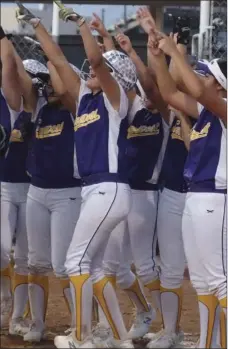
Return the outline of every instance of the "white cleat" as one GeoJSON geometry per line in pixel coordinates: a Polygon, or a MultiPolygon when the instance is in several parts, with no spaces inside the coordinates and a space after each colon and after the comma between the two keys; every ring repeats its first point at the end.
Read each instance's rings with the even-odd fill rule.
{"type": "Polygon", "coordinates": [[[75,348],[96,348],[90,336],[83,341],[77,341],[73,333],[73,332],[67,336],[56,336],[54,339],[54,343],[55,347],[60,349],[75,348]]]}
{"type": "Polygon", "coordinates": [[[29,330],[24,336],[23,339],[28,342],[40,342],[44,337],[44,325],[37,322],[38,323],[34,322],[30,325],[29,330]]]}
{"type": "Polygon", "coordinates": [[[112,333],[111,329],[106,327],[104,324],[100,323],[93,329],[93,341],[95,345],[96,348],[134,348],[134,346],[131,340],[130,339],[122,340],[118,340],[114,339],[112,333]]]}
{"type": "Polygon", "coordinates": [[[166,333],[165,330],[164,330],[161,336],[155,339],[153,339],[147,344],[147,348],[178,348],[181,342],[182,342],[184,338],[184,334],[181,330],[178,334],[174,333],[166,333]]]}
{"type": "Polygon", "coordinates": [[[156,310],[151,307],[149,312],[141,312],[136,314],[136,317],[134,322],[129,332],[128,333],[128,338],[131,339],[135,339],[143,337],[146,333],[147,334],[152,323],[155,320],[156,316],[156,310]]]}
{"type": "Polygon", "coordinates": [[[9,326],[9,334],[15,336],[22,336],[22,337],[29,332],[30,328],[29,324],[22,318],[11,319],[9,326]]]}
{"type": "Polygon", "coordinates": [[[164,332],[164,331],[163,327],[159,332],[154,333],[148,332],[148,333],[144,335],[143,339],[150,341],[153,340],[153,341],[156,340],[162,336],[164,332]]]}
{"type": "Polygon", "coordinates": [[[12,309],[12,299],[10,296],[9,298],[5,298],[1,299],[1,321],[0,326],[1,324],[1,329],[9,326],[9,320],[12,309]]]}

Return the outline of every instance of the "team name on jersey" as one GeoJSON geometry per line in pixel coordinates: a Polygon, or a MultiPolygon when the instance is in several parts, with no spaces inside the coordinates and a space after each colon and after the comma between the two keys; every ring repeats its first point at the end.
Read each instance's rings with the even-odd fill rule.
{"type": "Polygon", "coordinates": [[[64,126],[64,122],[61,123],[56,125],[50,125],[43,127],[37,127],[36,132],[36,137],[37,139],[41,139],[58,136],[62,133],[64,126]]]}
{"type": "Polygon", "coordinates": [[[15,129],[13,130],[12,131],[10,137],[10,142],[24,142],[24,139],[23,138],[20,130],[15,129]]]}
{"type": "Polygon", "coordinates": [[[96,109],[96,110],[88,114],[84,114],[80,116],[77,116],[74,123],[74,129],[76,132],[79,128],[88,126],[88,125],[97,121],[100,119],[100,115],[98,113],[98,109],[96,109]]]}
{"type": "Polygon", "coordinates": [[[172,126],[171,133],[171,137],[172,139],[176,139],[182,141],[183,141],[182,137],[181,136],[181,123],[179,119],[173,127],[172,126]]]}
{"type": "Polygon", "coordinates": [[[133,138],[137,137],[150,136],[158,135],[160,132],[160,125],[161,124],[157,123],[152,126],[142,126],[138,127],[138,128],[132,125],[128,128],[127,139],[133,138]]]}
{"type": "Polygon", "coordinates": [[[197,131],[193,129],[191,133],[190,140],[193,141],[198,139],[207,137],[209,130],[211,126],[211,122],[208,122],[201,131],[197,131]]]}

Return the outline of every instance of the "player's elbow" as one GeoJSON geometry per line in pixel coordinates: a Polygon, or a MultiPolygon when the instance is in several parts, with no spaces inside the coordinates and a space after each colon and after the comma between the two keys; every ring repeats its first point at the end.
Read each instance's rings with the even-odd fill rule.
{"type": "Polygon", "coordinates": [[[103,58],[101,54],[97,54],[97,55],[92,56],[94,57],[89,58],[89,62],[92,69],[95,71],[101,67],[103,63],[103,58]]]}

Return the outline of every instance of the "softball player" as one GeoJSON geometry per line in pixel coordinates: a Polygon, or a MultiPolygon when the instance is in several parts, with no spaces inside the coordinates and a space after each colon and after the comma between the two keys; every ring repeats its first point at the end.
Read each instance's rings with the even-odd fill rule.
{"type": "MultiPolygon", "coordinates": [[[[154,59],[157,68],[158,84],[163,97],[175,107],[195,117],[199,117],[190,137],[190,148],[185,168],[185,177],[189,184],[185,205],[182,225],[184,246],[188,264],[191,280],[197,292],[199,305],[201,330],[198,348],[210,348],[216,342],[214,329],[216,314],[220,305],[226,314],[226,251],[224,242],[226,238],[225,214],[226,196],[226,172],[225,168],[226,158],[226,135],[225,130],[227,105],[223,98],[226,94],[226,62],[221,60],[215,60],[209,63],[206,77],[199,79],[186,63],[176,49],[170,39],[164,35],[160,34],[159,48],[172,57],[178,67],[184,83],[189,92],[189,96],[176,89],[165,65],[161,62],[162,56],[160,51],[154,59]],[[197,101],[201,103],[197,109],[197,101]]],[[[159,40],[157,37],[152,37],[152,44],[159,40]]]]}
{"type": "Polygon", "coordinates": [[[2,305],[1,309],[2,323],[10,316],[11,296],[10,267],[9,267],[13,236],[16,232],[16,243],[14,251],[15,255],[15,272],[13,278],[13,305],[12,318],[10,322],[9,333],[15,335],[23,335],[28,331],[28,327],[22,319],[28,298],[28,262],[27,264],[28,250],[27,237],[25,219],[25,213],[27,194],[30,180],[26,172],[26,162],[30,138],[31,124],[31,115],[24,112],[21,103],[21,98],[17,83],[17,73],[9,63],[12,58],[16,65],[13,46],[5,36],[1,41],[1,57],[3,65],[3,73],[2,82],[3,88],[6,93],[6,101],[1,93],[1,118],[10,123],[9,137],[9,142],[2,160],[1,167],[1,279],[2,305]],[[11,109],[7,102],[13,107],[20,106],[20,112],[16,112],[11,109]]]}
{"type": "MultiPolygon", "coordinates": [[[[104,276],[102,265],[104,253],[111,231],[128,215],[130,208],[130,189],[127,183],[124,152],[125,148],[126,117],[128,108],[128,100],[124,91],[132,88],[136,81],[135,67],[125,54],[115,51],[110,52],[103,58],[98,45],[84,19],[76,14],[73,10],[61,9],[60,14],[64,20],[71,19],[79,24],[88,59],[92,67],[91,76],[87,83],[80,79],[72,70],[60,50],[47,34],[45,29],[34,16],[29,22],[34,24],[36,34],[46,54],[57,70],[67,88],[78,103],[78,109],[75,124],[75,136],[77,165],[75,169],[75,176],[78,172],[82,179],[82,206],[79,219],[67,255],[66,267],[72,283],[72,294],[75,300],[76,329],[69,337],[56,337],[55,342],[56,347],[87,346],[92,346],[96,345],[91,340],[91,316],[93,292],[110,324],[115,339],[111,339],[110,345],[117,347],[133,347],[131,341],[126,341],[127,335],[116,295],[112,286],[104,276]]],[[[21,19],[26,19],[24,13],[21,9],[21,19]]]]}
{"type": "Polygon", "coordinates": [[[187,188],[183,175],[183,170],[187,155],[187,150],[182,136],[181,123],[183,122],[172,114],[170,133],[167,145],[159,181],[162,188],[159,193],[158,213],[157,222],[157,232],[160,256],[160,280],[161,304],[163,323],[164,329],[155,336],[152,336],[150,344],[147,346],[152,348],[156,347],[167,348],[173,345],[178,345],[183,339],[183,333],[180,329],[180,320],[182,305],[182,285],[185,266],[185,258],[182,237],[182,218],[187,188]]]}
{"type": "MultiPolygon", "coordinates": [[[[35,123],[31,149],[28,158],[28,171],[31,177],[31,183],[28,194],[26,213],[26,220],[28,235],[29,257],[29,295],[32,323],[29,331],[24,337],[24,341],[40,341],[43,335],[48,296],[48,278],[47,273],[53,268],[55,275],[61,279],[64,296],[71,310],[72,304],[69,281],[64,266],[66,255],[79,214],[81,200],[80,191],[80,180],[73,178],[74,139],[73,116],[62,106],[60,97],[53,95],[51,82],[43,82],[42,95],[36,100],[35,111],[32,117],[35,123]]],[[[41,68],[38,62],[28,60],[26,69],[35,75],[41,75],[41,68]]],[[[54,78],[52,70],[50,77],[54,85],[54,78]]],[[[46,69],[47,80],[49,80],[49,73],[46,69]]],[[[74,321],[72,317],[72,326],[74,327],[74,321]]]]}
{"type": "MultiPolygon", "coordinates": [[[[131,106],[128,113],[129,125],[127,139],[128,137],[127,155],[126,160],[128,164],[129,181],[133,195],[132,208],[128,216],[127,223],[125,229],[125,235],[129,234],[128,238],[131,248],[134,262],[137,274],[144,285],[151,291],[156,309],[160,309],[160,298],[158,269],[155,261],[156,245],[155,225],[157,214],[157,204],[158,188],[157,183],[167,140],[168,126],[162,119],[161,114],[153,109],[152,102],[150,106],[153,111],[148,110],[142,98],[131,91],[129,98],[132,102],[131,106]],[[152,149],[152,153],[147,154],[145,149],[152,149]],[[143,232],[143,239],[139,236],[139,232],[143,232]]],[[[114,231],[110,240],[109,246],[105,254],[104,263],[104,267],[106,275],[114,277],[117,273],[117,282],[128,294],[137,307],[138,312],[134,323],[128,334],[129,338],[137,338],[146,334],[156,314],[155,310],[149,308],[140,287],[136,287],[135,275],[133,278],[129,264],[117,263],[116,260],[121,261],[122,255],[126,256],[126,248],[127,244],[125,236],[123,242],[117,245],[116,257],[114,257],[113,244],[116,239],[116,231],[114,231]]],[[[148,90],[150,95],[155,96],[157,92],[153,82],[147,69],[141,61],[133,49],[129,39],[126,35],[119,34],[116,38],[121,48],[126,52],[136,65],[138,73],[148,90]],[[145,82],[149,75],[149,83],[145,82]]],[[[145,93],[139,83],[138,86],[138,93],[142,92],[143,97],[145,97],[145,93]]],[[[159,97],[154,99],[157,102],[158,108],[162,106],[158,104],[159,97]]],[[[163,101],[162,110],[165,110],[163,101]]]]}

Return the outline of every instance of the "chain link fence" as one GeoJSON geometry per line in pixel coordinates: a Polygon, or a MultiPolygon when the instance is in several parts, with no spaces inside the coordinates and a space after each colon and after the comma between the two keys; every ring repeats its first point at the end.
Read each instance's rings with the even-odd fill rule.
{"type": "Polygon", "coordinates": [[[21,58],[23,60],[28,59],[32,59],[37,60],[42,63],[46,65],[46,62],[41,50],[40,50],[38,45],[37,45],[35,40],[34,37],[30,36],[20,35],[12,33],[7,35],[13,44],[17,52],[21,58]]]}
{"type": "Polygon", "coordinates": [[[213,0],[215,1],[211,1],[211,24],[213,27],[211,38],[211,43],[209,43],[211,48],[209,52],[209,59],[218,58],[226,58],[227,56],[227,0],[213,0]]]}

